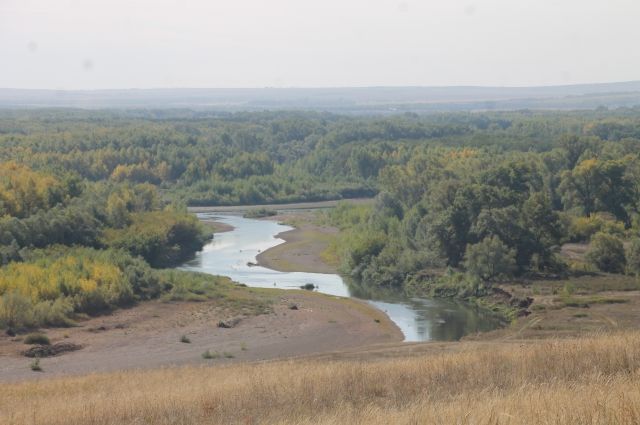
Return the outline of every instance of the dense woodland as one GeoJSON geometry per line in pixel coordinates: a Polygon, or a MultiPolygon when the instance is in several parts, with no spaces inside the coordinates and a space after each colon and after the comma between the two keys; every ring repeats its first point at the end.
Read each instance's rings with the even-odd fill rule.
{"type": "Polygon", "coordinates": [[[640,108],[596,111],[471,113],[426,115],[405,114],[389,117],[348,117],[324,113],[276,112],[226,114],[185,111],[103,111],[41,110],[0,112],[0,259],[4,265],[0,272],[0,327],[66,323],[74,314],[89,313],[159,296],[175,286],[176,274],[170,279],[156,269],[178,264],[202,247],[207,234],[194,217],[187,214],[184,205],[255,204],[377,196],[373,207],[339,207],[327,218],[344,230],[335,248],[341,257],[343,270],[365,285],[418,288],[437,295],[481,295],[495,281],[523,275],[560,275],[573,272],[637,273],[640,269],[640,160],[640,108]],[[558,252],[566,242],[591,244],[585,260],[567,262],[558,252]]]}

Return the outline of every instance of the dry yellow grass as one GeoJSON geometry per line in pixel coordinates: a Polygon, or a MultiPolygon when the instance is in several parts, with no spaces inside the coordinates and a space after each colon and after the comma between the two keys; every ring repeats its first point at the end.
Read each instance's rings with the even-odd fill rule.
{"type": "Polygon", "coordinates": [[[461,343],[458,352],[429,354],[418,357],[363,362],[351,361],[301,360],[260,364],[204,368],[189,367],[55,379],[0,386],[0,424],[114,424],[273,424],[632,424],[640,424],[640,333],[634,332],[558,341],[542,341],[524,345],[461,343]]]}

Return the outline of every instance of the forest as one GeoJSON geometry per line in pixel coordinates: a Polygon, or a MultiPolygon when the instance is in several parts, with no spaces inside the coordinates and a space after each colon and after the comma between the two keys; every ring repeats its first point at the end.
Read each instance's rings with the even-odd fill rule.
{"type": "Polygon", "coordinates": [[[76,314],[87,314],[160,296],[175,287],[176,274],[170,280],[161,269],[181,263],[202,247],[210,233],[186,210],[185,206],[280,203],[376,196],[372,207],[340,206],[325,218],[343,230],[333,249],[342,262],[342,271],[365,285],[394,287],[442,296],[479,296],[495,282],[518,276],[563,276],[569,273],[640,273],[640,108],[599,109],[592,111],[568,112],[525,111],[420,115],[408,113],[391,116],[347,116],[314,112],[283,112],[221,113],[181,110],[145,111],[33,110],[0,110],[0,261],[0,327],[66,323],[76,314]],[[568,261],[559,253],[566,243],[589,244],[585,259],[568,261]]]}

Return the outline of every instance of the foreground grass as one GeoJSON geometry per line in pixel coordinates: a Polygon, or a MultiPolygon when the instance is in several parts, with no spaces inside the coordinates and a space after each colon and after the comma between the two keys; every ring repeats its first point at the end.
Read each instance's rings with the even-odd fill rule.
{"type": "Polygon", "coordinates": [[[469,343],[451,345],[459,351],[364,362],[307,360],[223,367],[173,368],[141,372],[128,372],[3,385],[0,389],[0,423],[7,424],[180,424],[257,423],[300,424],[432,424],[638,424],[640,420],[640,332],[557,341],[544,341],[533,344],[469,343]]]}

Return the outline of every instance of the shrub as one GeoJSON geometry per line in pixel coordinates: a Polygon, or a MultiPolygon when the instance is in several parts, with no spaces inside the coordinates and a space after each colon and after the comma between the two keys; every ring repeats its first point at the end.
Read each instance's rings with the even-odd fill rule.
{"type": "Polygon", "coordinates": [[[220,357],[219,353],[215,352],[211,352],[210,350],[206,350],[203,354],[202,352],[202,358],[205,359],[216,359],[220,357]]]}
{"type": "Polygon", "coordinates": [[[26,336],[24,340],[25,345],[26,344],[33,345],[50,345],[50,339],[45,335],[41,333],[31,333],[26,336]]]}
{"type": "Polygon", "coordinates": [[[592,239],[591,245],[586,255],[587,260],[594,265],[601,271],[612,273],[620,273],[624,272],[626,263],[624,247],[622,241],[616,237],[605,233],[599,232],[592,239]]]}
{"type": "Polygon", "coordinates": [[[40,365],[40,360],[39,358],[35,358],[31,363],[30,366],[30,368],[32,371],[36,371],[40,372],[43,370],[41,366],[40,365]]]}
{"type": "Polygon", "coordinates": [[[186,335],[182,335],[180,339],[180,342],[185,343],[191,343],[191,341],[186,335]]]}
{"type": "Polygon", "coordinates": [[[30,251],[26,261],[21,263],[14,262],[0,269],[0,327],[25,328],[37,326],[69,326],[73,324],[71,318],[74,312],[92,314],[104,310],[131,304],[137,301],[158,297],[163,290],[168,289],[160,275],[149,267],[142,259],[134,258],[122,251],[107,250],[101,251],[89,248],[70,248],[62,246],[54,246],[46,249],[30,251]]]}
{"type": "Polygon", "coordinates": [[[34,316],[35,322],[39,325],[44,325],[66,327],[74,324],[70,317],[73,313],[73,305],[65,298],[59,298],[54,301],[42,301],[35,305],[34,310],[34,316]]]}
{"type": "Polygon", "coordinates": [[[277,211],[273,210],[270,210],[266,208],[262,207],[263,208],[252,209],[247,211],[243,216],[245,218],[261,218],[273,216],[277,215],[277,211]]]}
{"type": "Polygon", "coordinates": [[[34,322],[33,311],[33,307],[30,299],[14,291],[3,294],[0,300],[0,327],[5,328],[22,328],[31,326],[34,322]]]}

